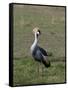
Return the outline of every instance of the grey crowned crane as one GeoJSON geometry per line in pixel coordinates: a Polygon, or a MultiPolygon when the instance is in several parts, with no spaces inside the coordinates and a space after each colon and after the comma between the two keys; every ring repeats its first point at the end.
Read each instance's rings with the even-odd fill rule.
{"type": "Polygon", "coordinates": [[[38,38],[41,33],[38,27],[37,27],[33,29],[33,34],[35,35],[35,39],[31,47],[31,53],[34,59],[40,63],[44,64],[45,67],[50,67],[50,61],[48,61],[47,57],[48,57],[47,53],[44,49],[39,46],[38,45],[38,38]]]}

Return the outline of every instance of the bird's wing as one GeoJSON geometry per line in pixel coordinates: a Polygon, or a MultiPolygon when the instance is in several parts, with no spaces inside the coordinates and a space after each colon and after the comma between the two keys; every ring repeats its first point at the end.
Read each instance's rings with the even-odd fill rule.
{"type": "Polygon", "coordinates": [[[38,47],[34,50],[33,55],[34,59],[41,62],[47,67],[51,66],[50,65],[50,62],[47,58],[47,52],[43,49],[40,47],[38,47]]]}
{"type": "Polygon", "coordinates": [[[43,58],[43,57],[40,50],[38,48],[35,53],[34,52],[33,57],[37,60],[41,61],[43,58]]]}
{"type": "Polygon", "coordinates": [[[39,49],[44,56],[48,56],[46,50],[42,49],[44,48],[39,47],[39,49]]]}
{"type": "Polygon", "coordinates": [[[46,67],[50,67],[50,62],[47,58],[47,53],[44,49],[40,48],[37,52],[36,54],[38,58],[46,67]]]}

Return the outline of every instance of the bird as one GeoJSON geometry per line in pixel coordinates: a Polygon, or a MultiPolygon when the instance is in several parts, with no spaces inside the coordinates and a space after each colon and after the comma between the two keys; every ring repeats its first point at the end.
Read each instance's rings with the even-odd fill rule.
{"type": "Polygon", "coordinates": [[[51,65],[49,60],[47,59],[48,55],[46,50],[45,50],[41,47],[38,45],[39,36],[41,35],[41,32],[39,28],[37,27],[36,26],[33,30],[33,33],[35,38],[33,44],[32,44],[30,49],[31,51],[32,56],[34,59],[36,61],[42,64],[46,67],[47,67],[47,68],[51,66],[49,65],[51,65]]]}

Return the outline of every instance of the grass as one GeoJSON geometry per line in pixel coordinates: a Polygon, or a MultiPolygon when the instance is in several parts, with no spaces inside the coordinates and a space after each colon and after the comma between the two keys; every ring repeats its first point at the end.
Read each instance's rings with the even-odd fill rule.
{"type": "Polygon", "coordinates": [[[47,84],[51,83],[49,84],[54,83],[64,83],[65,81],[65,67],[64,69],[65,65],[65,62],[63,61],[64,62],[59,61],[61,62],[52,62],[51,60],[51,67],[47,68],[46,69],[43,65],[41,68],[41,64],[39,68],[39,74],[38,71],[38,63],[33,61],[33,59],[28,57],[27,58],[23,58],[22,60],[22,58],[18,58],[18,61],[16,58],[14,61],[14,86],[17,85],[25,85],[40,84],[47,84]],[[42,72],[42,67],[43,67],[43,71],[42,72]]]}
{"type": "Polygon", "coordinates": [[[23,85],[41,84],[54,83],[61,83],[65,82],[65,8],[63,7],[56,7],[40,6],[36,7],[38,6],[18,5],[14,5],[14,9],[13,14],[14,14],[13,21],[14,19],[13,30],[13,38],[14,36],[13,45],[13,80],[14,86],[23,85]],[[44,70],[42,74],[41,65],[40,68],[40,73],[38,73],[38,63],[34,61],[30,53],[30,46],[32,45],[34,38],[33,34],[32,33],[32,29],[37,26],[40,28],[40,29],[42,33],[40,37],[39,38],[39,45],[45,49],[47,50],[47,52],[51,55],[47,58],[51,61],[51,67],[49,68],[45,68],[43,65],[44,70]]]}

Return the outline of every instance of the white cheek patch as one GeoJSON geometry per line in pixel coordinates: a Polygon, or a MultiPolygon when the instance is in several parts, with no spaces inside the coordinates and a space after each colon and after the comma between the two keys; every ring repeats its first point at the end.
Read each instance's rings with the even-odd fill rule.
{"type": "Polygon", "coordinates": [[[36,33],[39,34],[39,32],[36,33]]]}

